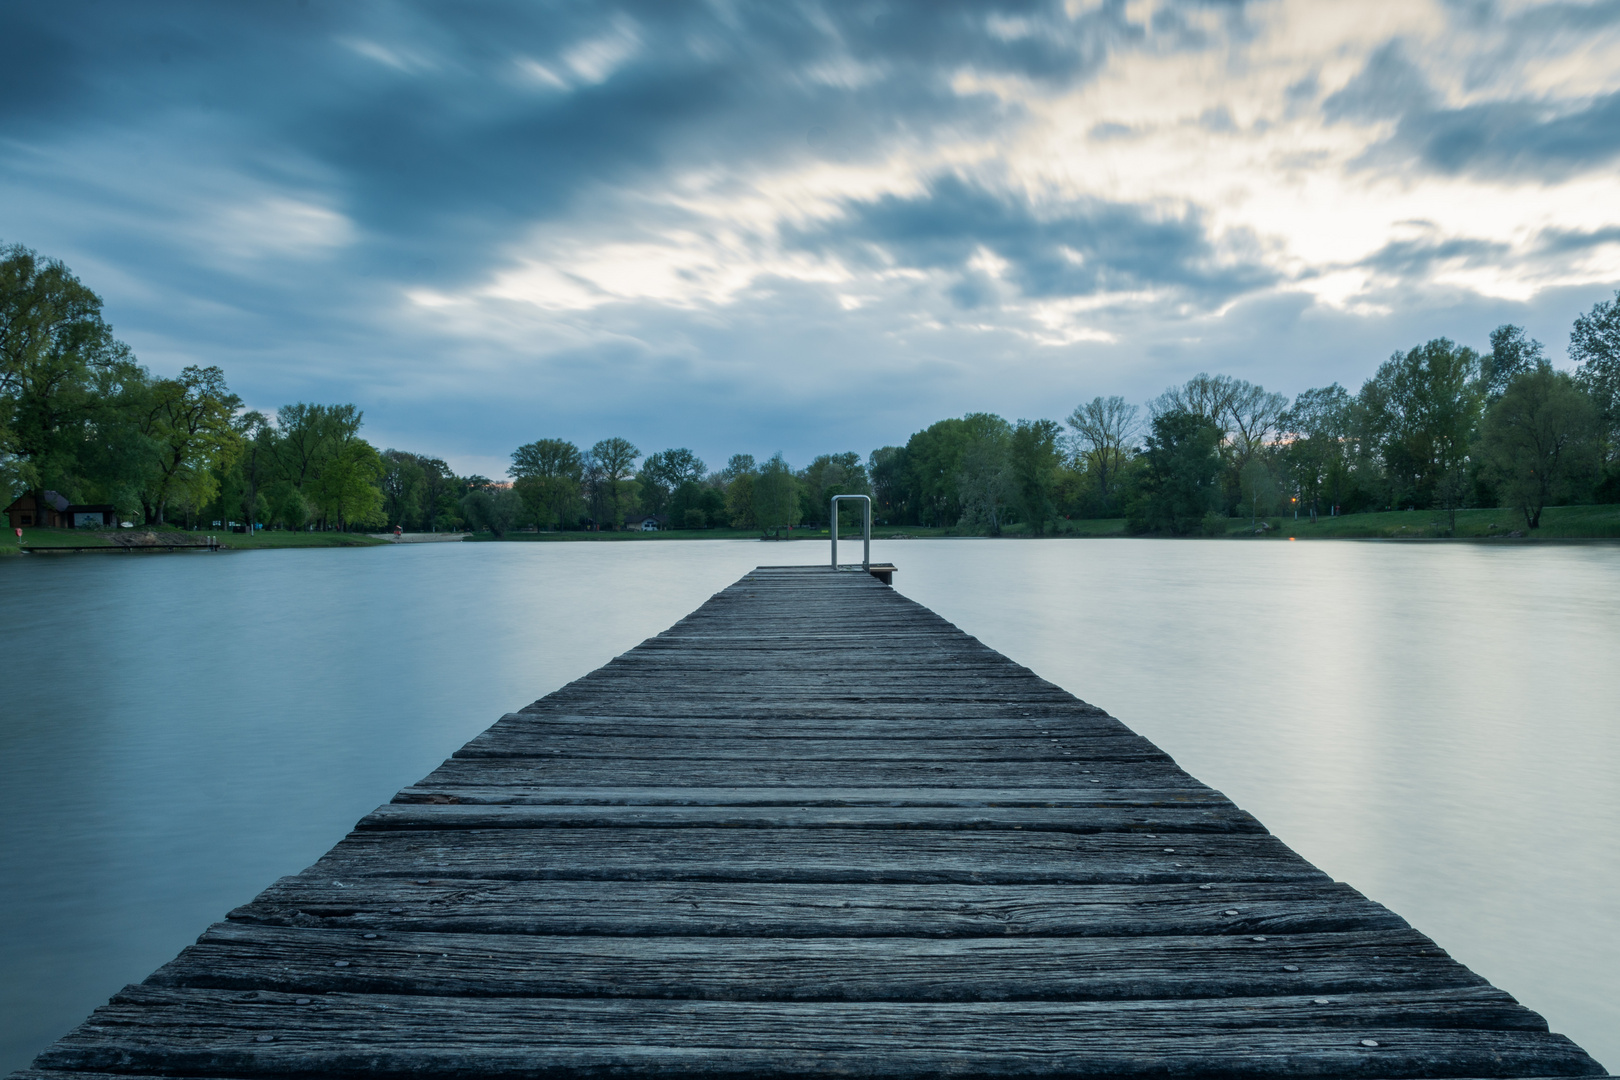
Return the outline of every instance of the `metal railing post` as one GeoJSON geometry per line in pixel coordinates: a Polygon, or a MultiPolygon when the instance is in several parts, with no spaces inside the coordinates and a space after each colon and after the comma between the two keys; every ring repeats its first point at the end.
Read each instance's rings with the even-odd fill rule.
{"type": "Polygon", "coordinates": [[[838,568],[838,535],[837,498],[833,497],[830,503],[830,529],[831,551],[831,567],[835,572],[838,568]]]}
{"type": "Polygon", "coordinates": [[[864,495],[834,495],[830,501],[831,566],[835,570],[839,569],[838,556],[838,503],[842,500],[860,500],[863,505],[863,556],[862,569],[870,570],[871,516],[871,498],[864,495]]]}
{"type": "Polygon", "coordinates": [[[872,521],[872,510],[870,498],[863,500],[863,569],[870,570],[871,563],[870,552],[872,521]]]}

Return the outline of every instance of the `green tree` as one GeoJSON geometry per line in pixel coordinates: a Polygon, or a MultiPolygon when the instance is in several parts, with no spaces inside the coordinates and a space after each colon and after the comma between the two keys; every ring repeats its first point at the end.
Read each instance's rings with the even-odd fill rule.
{"type": "Polygon", "coordinates": [[[1018,512],[1035,535],[1042,535],[1051,521],[1056,517],[1054,498],[1062,463],[1059,439],[1062,428],[1057,422],[1049,420],[1019,420],[1011,435],[1009,450],[1011,472],[1018,512]]]}
{"type": "Polygon", "coordinates": [[[733,478],[725,490],[726,520],[733,529],[751,529],[757,527],[758,522],[755,512],[754,502],[755,474],[743,473],[733,478]]]}
{"type": "Polygon", "coordinates": [[[1277,485],[1264,459],[1255,457],[1242,469],[1241,478],[1243,499],[1251,514],[1251,526],[1256,525],[1259,517],[1268,516],[1274,512],[1278,494],[1277,485]]]}
{"type": "Polygon", "coordinates": [[[417,462],[423,471],[422,505],[422,526],[431,531],[452,530],[458,527],[457,514],[457,487],[454,472],[443,459],[417,454],[417,462]]]}
{"type": "MultiPolygon", "coordinates": [[[[847,453],[820,455],[800,474],[801,488],[801,519],[815,525],[827,524],[831,498],[837,495],[854,494],[870,495],[871,489],[864,464],[857,453],[847,453]]],[[[861,510],[857,507],[847,505],[840,508],[840,518],[842,522],[858,521],[861,510]]]]}
{"type": "Polygon", "coordinates": [[[758,469],[754,456],[749,454],[735,454],[729,459],[725,468],[715,475],[722,488],[729,485],[731,481],[742,475],[757,475],[758,469]]]}
{"type": "Polygon", "coordinates": [[[1274,440],[1280,432],[1282,419],[1291,404],[1285,395],[1266,391],[1262,386],[1239,380],[1228,410],[1224,445],[1230,476],[1239,475],[1249,462],[1270,452],[1274,440]]]}
{"type": "MultiPolygon", "coordinates": [[[[956,482],[960,509],[958,527],[1000,535],[1010,507],[1018,497],[1011,456],[1012,427],[999,417],[994,417],[995,423],[977,422],[960,429],[964,437],[957,464],[956,482]]],[[[984,413],[964,419],[977,420],[984,413]]]]}
{"type": "Polygon", "coordinates": [[[1571,334],[1568,355],[1577,365],[1575,376],[1578,385],[1588,393],[1596,406],[1603,440],[1602,451],[1606,466],[1613,469],[1620,465],[1620,289],[1613,300],[1599,302],[1588,312],[1576,318],[1571,334]]]}
{"type": "Polygon", "coordinates": [[[1320,502],[1325,495],[1332,506],[1339,504],[1349,483],[1349,447],[1353,421],[1354,398],[1341,386],[1334,382],[1327,387],[1310,389],[1300,393],[1280,422],[1284,435],[1283,464],[1312,520],[1316,520],[1320,502]]]}
{"type": "Polygon", "coordinates": [[[909,500],[906,479],[907,469],[906,448],[897,446],[885,446],[873,451],[869,456],[867,470],[872,493],[874,519],[886,523],[914,522],[914,512],[909,500]]]}
{"type": "Polygon", "coordinates": [[[459,500],[460,515],[467,528],[474,532],[489,530],[500,536],[500,531],[492,525],[496,512],[491,491],[486,488],[475,488],[464,493],[459,500]]]}
{"type": "Polygon", "coordinates": [[[426,475],[415,454],[387,448],[382,454],[383,472],[380,485],[383,493],[383,514],[386,522],[403,529],[415,529],[423,518],[426,475]]]}
{"type": "Polygon", "coordinates": [[[142,374],[126,346],[117,340],[101,317],[101,300],[59,261],[41,258],[29,249],[17,245],[0,249],[0,467],[11,490],[31,489],[42,504],[46,487],[69,488],[92,426],[118,390],[142,383],[142,374]]]}
{"type": "Polygon", "coordinates": [[[669,512],[671,494],[684,483],[700,481],[707,475],[707,467],[689,448],[675,448],[647,455],[636,475],[639,486],[640,500],[644,512],[656,514],[669,512]]]}
{"type": "Polygon", "coordinates": [[[1480,384],[1486,403],[1492,403],[1502,396],[1510,382],[1519,374],[1531,370],[1544,359],[1542,343],[1526,336],[1524,328],[1510,324],[1502,324],[1490,333],[1491,351],[1480,358],[1480,384]]]}
{"type": "Polygon", "coordinates": [[[634,512],[637,487],[633,475],[640,451],[625,438],[612,437],[596,442],[586,457],[587,477],[590,484],[595,516],[599,523],[605,519],[613,530],[622,528],[626,515],[634,512]]]}
{"type": "Polygon", "coordinates": [[[1238,394],[1243,383],[1229,376],[1219,374],[1212,376],[1207,373],[1199,373],[1182,386],[1169,388],[1150,404],[1150,412],[1154,417],[1171,412],[1184,412],[1204,419],[1220,428],[1224,434],[1226,419],[1234,406],[1238,394]]]}
{"type": "Polygon", "coordinates": [[[752,455],[734,455],[722,475],[730,474],[724,489],[726,519],[732,528],[751,529],[758,526],[754,499],[756,481],[759,475],[752,455]]]}
{"type": "Polygon", "coordinates": [[[363,413],[354,404],[326,405],[299,403],[278,408],[276,420],[277,437],[274,444],[280,474],[301,491],[318,474],[325,459],[343,448],[356,438],[363,421],[363,413]]]}
{"type": "Polygon", "coordinates": [[[669,511],[671,525],[676,528],[697,529],[706,528],[727,522],[725,493],[711,484],[688,480],[680,484],[671,495],[669,511]]]}
{"type": "Polygon", "coordinates": [[[1090,478],[1096,486],[1098,512],[1102,517],[1118,506],[1120,490],[1128,463],[1134,455],[1137,436],[1140,430],[1137,407],[1116,396],[1105,398],[1099,396],[1075,409],[1065,421],[1075,433],[1075,467],[1090,478]]]}
{"type": "Polygon", "coordinates": [[[1144,448],[1145,472],[1141,492],[1128,511],[1128,527],[1134,532],[1159,532],[1184,536],[1201,527],[1206,515],[1217,509],[1221,499],[1220,481],[1224,469],[1218,450],[1223,435],[1219,425],[1208,417],[1173,408],[1154,417],[1144,448]]]}
{"type": "Polygon", "coordinates": [[[76,426],[80,433],[70,455],[57,459],[69,468],[55,470],[50,486],[61,492],[74,492],[77,501],[114,504],[122,520],[146,521],[144,497],[150,481],[158,449],[142,428],[153,380],[134,363],[96,371],[85,416],[76,426]]]}
{"type": "Polygon", "coordinates": [[[301,494],[309,516],[324,526],[334,523],[341,529],[351,525],[385,525],[381,483],[385,465],[375,447],[359,437],[365,416],[356,405],[313,405],[304,402],[275,409],[275,471],[301,494]]]}
{"type": "Polygon", "coordinates": [[[142,429],[153,447],[151,477],[143,496],[147,523],[163,525],[167,505],[176,498],[198,508],[213,498],[217,484],[216,467],[232,461],[242,447],[242,436],[233,422],[241,401],[227,387],[220,367],[187,366],[176,379],[160,379],[150,386],[142,429]]]}
{"type": "Polygon", "coordinates": [[[384,498],[380,483],[384,473],[383,461],[375,448],[356,436],[351,436],[332,448],[322,459],[320,470],[306,486],[305,491],[323,521],[334,523],[341,532],[351,526],[372,527],[384,524],[384,498]]]}
{"type": "Polygon", "coordinates": [[[1485,415],[1481,431],[1482,452],[1506,502],[1522,511],[1528,529],[1538,529],[1543,508],[1556,497],[1567,494],[1575,477],[1589,475],[1594,465],[1599,414],[1593,402],[1566,373],[1556,371],[1544,360],[1517,374],[1485,415]]]}
{"type": "Polygon", "coordinates": [[[775,453],[761,468],[752,485],[752,511],[756,526],[766,532],[780,536],[782,532],[799,523],[801,516],[799,481],[780,453],[775,453]]]}
{"type": "Polygon", "coordinates": [[[537,527],[572,526],[578,519],[584,469],[583,457],[575,444],[562,439],[544,439],[519,447],[513,454],[508,473],[514,480],[513,486],[525,506],[528,516],[537,527]]]}
{"type": "MultiPolygon", "coordinates": [[[[953,525],[960,522],[964,513],[961,481],[964,456],[976,442],[1003,440],[1010,431],[1007,421],[993,414],[971,413],[959,419],[942,420],[911,436],[906,446],[907,486],[920,524],[953,525]]],[[[992,475],[984,467],[995,454],[982,449],[969,475],[986,478],[992,475]]]]}
{"type": "Polygon", "coordinates": [[[1289,402],[1285,396],[1267,391],[1261,386],[1225,375],[1200,373],[1183,386],[1170,388],[1150,405],[1155,416],[1168,411],[1182,411],[1205,418],[1218,427],[1221,433],[1218,450],[1223,466],[1222,494],[1225,506],[1231,506],[1240,500],[1241,471],[1253,457],[1264,452],[1278,433],[1289,402]]]}
{"type": "Polygon", "coordinates": [[[1478,422],[1482,400],[1478,379],[1479,359],[1475,351],[1440,337],[1407,352],[1393,354],[1364,385],[1358,398],[1370,442],[1383,466],[1391,505],[1437,506],[1454,514],[1464,492],[1469,448],[1478,422]]]}
{"type": "Polygon", "coordinates": [[[309,504],[299,489],[289,480],[280,480],[266,490],[272,523],[288,530],[301,530],[311,520],[312,514],[309,504]]]}
{"type": "Polygon", "coordinates": [[[473,530],[488,530],[496,536],[502,536],[511,529],[524,512],[525,508],[522,498],[513,489],[492,486],[479,488],[469,491],[461,500],[462,516],[473,530]]]}
{"type": "Polygon", "coordinates": [[[242,509],[247,530],[251,535],[259,523],[263,522],[268,511],[268,503],[261,493],[262,487],[272,479],[274,429],[267,416],[255,409],[239,415],[233,422],[241,445],[237,468],[243,480],[244,494],[242,509]]]}
{"type": "Polygon", "coordinates": [[[229,528],[243,523],[237,520],[246,505],[247,484],[237,459],[218,464],[214,471],[215,500],[212,515],[204,513],[203,518],[217,519],[218,524],[212,527],[229,528]]]}
{"type": "Polygon", "coordinates": [[[267,442],[277,478],[277,492],[267,500],[278,522],[292,529],[310,520],[344,529],[353,526],[379,526],[386,523],[383,485],[386,468],[378,450],[359,436],[364,414],[354,404],[324,405],[301,403],[278,408],[274,434],[267,442]],[[287,488],[299,494],[297,501],[288,497],[287,488]]]}

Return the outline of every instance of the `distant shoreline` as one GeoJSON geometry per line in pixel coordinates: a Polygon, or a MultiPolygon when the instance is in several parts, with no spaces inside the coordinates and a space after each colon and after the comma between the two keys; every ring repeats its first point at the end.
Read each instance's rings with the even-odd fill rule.
{"type": "MultiPolygon", "coordinates": [[[[1215,535],[1196,534],[1168,539],[1275,540],[1360,540],[1575,541],[1620,539],[1620,504],[1545,508],[1540,529],[1528,530],[1518,510],[1503,508],[1458,510],[1455,533],[1450,533],[1449,514],[1437,511],[1391,511],[1327,517],[1317,519],[1270,516],[1256,520],[1226,519],[1226,531],[1215,535]]],[[[986,538],[1007,539],[1055,539],[1162,538],[1151,534],[1130,534],[1124,518],[1059,520],[1044,536],[1034,537],[1023,524],[1007,527],[998,538],[921,526],[882,526],[873,528],[873,540],[986,538]]],[[[671,530],[645,533],[629,530],[617,532],[556,531],[552,532],[509,532],[500,538],[484,532],[471,537],[471,542],[569,542],[594,541],[628,542],[721,539],[760,539],[757,530],[671,530]]],[[[828,530],[796,529],[783,540],[828,542],[828,530]]],[[[841,542],[860,541],[859,530],[840,529],[841,542]]]]}
{"type": "MultiPolygon", "coordinates": [[[[103,530],[31,528],[24,527],[20,545],[15,530],[8,528],[0,539],[0,556],[22,555],[18,547],[104,549],[108,552],[135,550],[166,550],[170,547],[200,547],[212,536],[223,550],[257,550],[299,548],[370,547],[387,543],[364,534],[333,532],[263,532],[252,535],[213,530],[188,530],[173,528],[140,528],[111,533],[103,530]]],[[[100,557],[103,552],[96,550],[84,552],[100,557]]]]}
{"type": "MultiPolygon", "coordinates": [[[[1529,543],[1609,541],[1620,540],[1620,505],[1547,507],[1538,530],[1527,530],[1519,512],[1504,508],[1459,510],[1455,534],[1450,531],[1449,514],[1433,511],[1394,511],[1304,519],[1272,517],[1250,521],[1228,518],[1226,532],[1173,537],[1129,533],[1124,518],[1059,520],[1056,529],[1036,538],[1022,524],[1009,527],[998,537],[977,536],[940,528],[916,526],[881,526],[873,529],[873,540],[940,539],[1143,539],[1303,541],[1320,540],[1529,543]]],[[[22,545],[40,548],[166,549],[171,544],[201,544],[206,536],[215,536],[223,550],[264,550],[298,548],[370,547],[428,543],[485,543],[662,542],[718,540],[770,540],[755,530],[728,529],[641,531],[511,531],[502,536],[461,532],[401,534],[269,531],[251,535],[197,530],[134,530],[120,535],[88,530],[25,528],[22,545]],[[143,532],[151,534],[150,543],[129,542],[143,532]]],[[[828,543],[829,533],[824,529],[796,529],[780,541],[828,543]]],[[[0,556],[20,555],[16,533],[9,529],[0,540],[0,556]]],[[[860,531],[840,529],[840,539],[846,544],[860,542],[860,531]]]]}
{"type": "Polygon", "coordinates": [[[366,535],[375,540],[385,543],[393,544],[402,543],[406,544],[459,542],[469,538],[474,534],[462,531],[462,532],[429,533],[417,532],[393,534],[389,533],[371,533],[366,535]]]}

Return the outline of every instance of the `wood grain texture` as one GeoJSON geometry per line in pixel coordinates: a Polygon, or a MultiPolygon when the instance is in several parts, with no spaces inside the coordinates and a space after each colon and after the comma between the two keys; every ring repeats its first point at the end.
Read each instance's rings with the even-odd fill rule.
{"type": "Polygon", "coordinates": [[[614,734],[565,735],[559,726],[511,725],[484,733],[456,752],[453,761],[471,758],[674,759],[747,762],[778,755],[797,761],[1010,762],[1065,760],[1078,754],[1094,763],[1168,760],[1168,755],[1137,735],[1073,735],[1049,728],[999,737],[925,738],[897,735],[886,738],[762,736],[701,736],[699,724],[691,723],[662,735],[633,737],[614,734]]]}
{"type": "Polygon", "coordinates": [[[1589,1058],[1565,1038],[1512,1025],[1516,1008],[1493,996],[1359,997],[1318,1006],[1309,998],[1107,1003],[748,1003],[530,999],[478,1000],[336,994],[306,997],[260,991],[166,990],[131,986],[35,1063],[43,1069],[127,1071],[206,1076],[771,1076],[1111,1076],[1332,1077],[1592,1075],[1589,1058]]]}
{"type": "Polygon", "coordinates": [[[1547,1077],[1603,1074],[1598,1063],[1381,905],[1330,879],[1148,741],[868,576],[813,568],[758,568],[656,637],[542,700],[506,716],[374,813],[308,870],[277,882],[139,985],[127,988],[13,1080],[405,1078],[1026,1077],[1547,1077]]]}
{"type": "Polygon", "coordinates": [[[1253,818],[1230,806],[1185,807],[1122,800],[1123,805],[1046,808],[846,806],[705,805],[688,802],[651,806],[640,804],[611,806],[549,805],[550,795],[531,793],[512,794],[504,789],[442,791],[417,788],[404,792],[405,802],[380,808],[360,821],[358,828],[400,830],[494,828],[647,828],[858,829],[1047,831],[1083,834],[1134,830],[1160,833],[1225,832],[1257,833],[1263,831],[1253,818]]]}
{"type": "Polygon", "coordinates": [[[834,937],[998,937],[1033,935],[1126,937],[1135,935],[1320,933],[1408,928],[1400,917],[1340,883],[1226,884],[1206,890],[1194,885],[1010,885],[964,888],[955,885],[645,882],[629,891],[616,882],[464,880],[421,884],[412,879],[368,878],[362,887],[308,872],[282,879],[250,903],[230,912],[231,921],[366,931],[434,931],[458,933],[560,935],[834,937]]]}
{"type": "Polygon", "coordinates": [[[353,992],[466,996],[691,998],[739,1000],[959,1001],[1119,999],[1336,994],[1483,985],[1483,980],[1451,959],[1423,935],[1408,930],[1281,936],[1255,942],[1252,935],[1037,938],[812,938],[568,937],[390,932],[367,938],[360,932],[220,923],[151,977],[151,985],[318,993],[353,992]]]}
{"type": "Polygon", "coordinates": [[[743,829],[694,826],[689,828],[360,830],[352,833],[312,866],[314,871],[339,880],[370,876],[449,879],[478,877],[520,880],[887,882],[980,884],[1233,882],[1329,880],[1274,837],[1244,833],[1236,835],[1120,833],[1066,834],[1043,830],[743,829]]]}
{"type": "Polygon", "coordinates": [[[735,760],[562,758],[558,757],[452,759],[427,776],[418,786],[435,787],[514,785],[528,787],[560,784],[609,788],[635,786],[753,787],[771,785],[798,787],[879,787],[1064,788],[1096,782],[1102,788],[1180,789],[1221,798],[1216,792],[1164,762],[1128,763],[1090,761],[1077,755],[1049,761],[909,761],[735,760]]]}

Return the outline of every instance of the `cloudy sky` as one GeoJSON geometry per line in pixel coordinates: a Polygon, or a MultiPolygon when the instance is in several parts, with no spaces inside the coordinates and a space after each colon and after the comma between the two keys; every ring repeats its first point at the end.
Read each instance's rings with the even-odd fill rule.
{"type": "Polygon", "coordinates": [[[1201,370],[1224,371],[1290,394],[1338,379],[1353,389],[1392,351],[1441,334],[1479,347],[1501,321],[1523,323],[1562,361],[1570,323],[1620,281],[1620,4],[1516,0],[1021,2],[471,2],[0,0],[0,239],[61,258],[106,299],[108,319],[155,373],[215,362],[255,408],[303,400],[359,403],[373,442],[445,456],[461,470],[500,474],[514,445],[540,437],[627,436],[645,451],[686,444],[716,466],[730,453],[871,451],[942,417],[977,410],[1056,419],[1098,393],[1141,401],[1201,370]]]}

